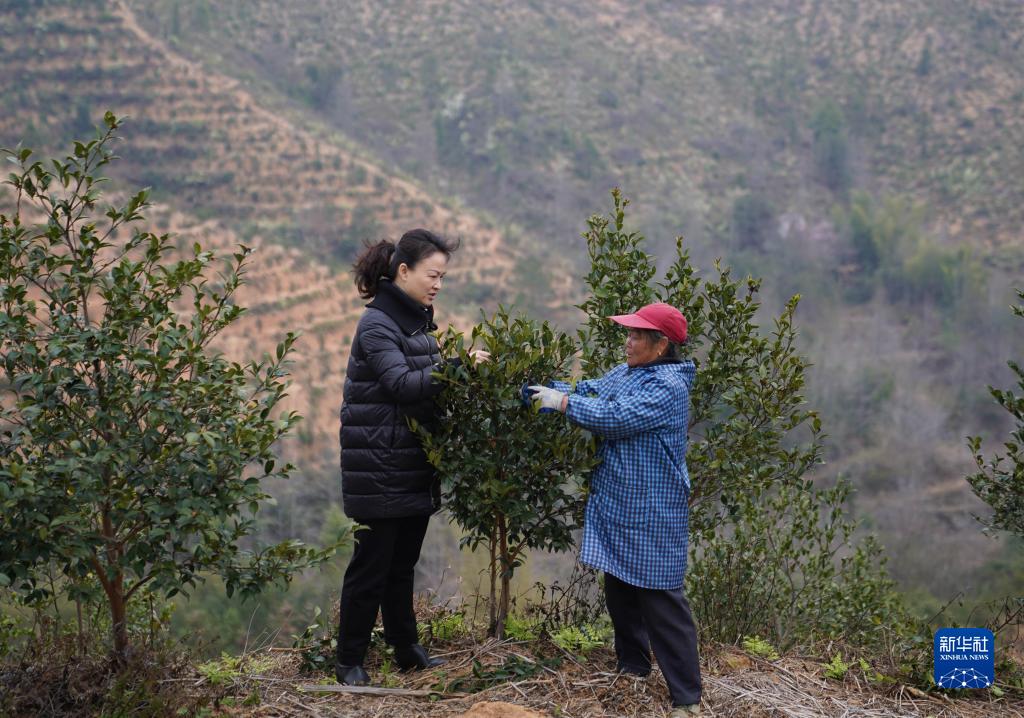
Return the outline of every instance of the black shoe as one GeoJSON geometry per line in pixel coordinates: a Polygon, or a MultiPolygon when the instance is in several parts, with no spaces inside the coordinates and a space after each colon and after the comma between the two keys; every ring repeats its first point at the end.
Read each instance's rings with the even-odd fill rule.
{"type": "Polygon", "coordinates": [[[336,676],[337,681],[343,685],[364,686],[369,684],[370,680],[368,675],[362,666],[358,665],[353,666],[349,666],[337,664],[335,668],[336,676]]]}
{"type": "Polygon", "coordinates": [[[617,668],[620,673],[645,678],[651,673],[649,668],[645,670],[636,667],[623,664],[618,664],[617,668]]]}
{"type": "Polygon", "coordinates": [[[447,662],[443,659],[430,657],[424,647],[419,644],[413,644],[408,646],[394,648],[395,659],[397,664],[402,671],[406,671],[419,670],[436,667],[447,662]]]}

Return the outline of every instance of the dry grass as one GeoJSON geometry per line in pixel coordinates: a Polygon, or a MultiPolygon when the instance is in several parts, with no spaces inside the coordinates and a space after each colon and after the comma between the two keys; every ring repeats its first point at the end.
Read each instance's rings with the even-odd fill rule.
{"type": "Polygon", "coordinates": [[[0,667],[0,718],[86,716],[136,716],[193,715],[228,689],[207,685],[199,678],[187,653],[165,641],[151,647],[141,642],[133,646],[127,667],[119,671],[104,648],[105,636],[89,633],[80,641],[71,635],[37,637],[17,656],[6,656],[0,667]]]}
{"type": "MultiPolygon", "coordinates": [[[[404,674],[396,671],[383,644],[376,638],[365,663],[374,687],[390,689],[389,695],[341,692],[331,673],[309,671],[307,658],[321,656],[333,665],[329,641],[317,635],[307,648],[260,647],[241,656],[202,663],[167,643],[137,648],[129,670],[120,675],[94,651],[83,652],[73,638],[39,641],[25,651],[22,660],[0,663],[0,716],[197,715],[260,717],[418,718],[422,716],[460,717],[476,707],[468,718],[532,718],[534,714],[572,718],[667,717],[671,708],[666,685],[657,667],[647,679],[616,673],[614,652],[608,647],[595,648],[581,658],[543,639],[525,642],[481,638],[464,632],[456,638],[432,643],[431,653],[448,661],[436,670],[404,674]],[[501,668],[506,672],[502,683],[481,681],[501,668]],[[518,712],[510,704],[535,712],[518,712]],[[320,685],[334,692],[317,692],[320,685]]],[[[822,658],[839,648],[831,644],[809,654],[767,661],[733,646],[703,646],[701,659],[704,684],[703,715],[730,718],[810,718],[829,716],[868,718],[980,718],[992,716],[1024,718],[1024,692],[1009,690],[1000,698],[985,690],[955,699],[883,679],[867,679],[875,672],[851,666],[843,680],[828,679],[822,658]]],[[[451,610],[443,606],[419,606],[418,616],[432,627],[451,610]]]]}
{"type": "MultiPolygon", "coordinates": [[[[429,697],[394,695],[383,696],[304,692],[298,686],[318,682],[333,683],[332,678],[300,674],[297,652],[270,649],[274,665],[264,675],[243,675],[236,678],[235,695],[248,696],[259,693],[260,705],[225,709],[229,715],[260,716],[348,716],[355,718],[442,716],[461,716],[479,703],[499,701],[525,707],[549,716],[600,718],[631,716],[665,717],[671,711],[665,683],[657,669],[646,680],[615,673],[614,654],[608,649],[593,650],[585,660],[563,653],[559,669],[544,668],[533,677],[506,683],[469,695],[449,698],[437,693],[429,697]]],[[[930,695],[907,686],[870,684],[852,675],[842,682],[825,678],[822,665],[798,657],[769,662],[747,656],[732,648],[719,647],[707,650],[703,659],[705,716],[810,718],[820,716],[974,718],[989,716],[1024,717],[1024,698],[993,699],[987,692],[973,699],[954,699],[930,695]]],[[[471,675],[474,659],[486,667],[498,666],[514,655],[531,660],[535,658],[524,644],[491,640],[480,644],[467,640],[440,654],[449,660],[442,671],[409,674],[385,673],[388,685],[400,689],[431,690],[458,677],[471,675]]],[[[382,680],[380,660],[372,658],[368,667],[375,684],[382,680]]],[[[559,650],[548,646],[548,657],[559,650]]]]}

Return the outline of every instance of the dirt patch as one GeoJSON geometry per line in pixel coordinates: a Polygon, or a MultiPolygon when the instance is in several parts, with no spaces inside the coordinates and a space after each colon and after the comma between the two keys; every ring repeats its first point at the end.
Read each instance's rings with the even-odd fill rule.
{"type": "Polygon", "coordinates": [[[542,714],[510,703],[498,701],[499,702],[482,702],[475,705],[468,711],[459,718],[546,718],[546,714],[542,714]]]}

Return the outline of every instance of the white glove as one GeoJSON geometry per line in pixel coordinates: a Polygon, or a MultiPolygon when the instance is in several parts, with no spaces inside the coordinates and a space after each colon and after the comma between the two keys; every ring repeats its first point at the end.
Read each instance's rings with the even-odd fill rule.
{"type": "Polygon", "coordinates": [[[563,411],[563,403],[566,398],[566,394],[555,389],[540,385],[531,385],[526,388],[532,393],[532,399],[534,403],[539,405],[542,410],[563,411]]]}

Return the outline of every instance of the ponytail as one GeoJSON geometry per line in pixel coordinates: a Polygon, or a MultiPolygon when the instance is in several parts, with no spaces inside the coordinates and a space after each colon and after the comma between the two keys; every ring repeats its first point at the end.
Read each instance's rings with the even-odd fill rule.
{"type": "Polygon", "coordinates": [[[377,293],[381,278],[394,279],[399,266],[404,263],[411,269],[423,259],[441,251],[447,259],[460,245],[459,241],[449,241],[425,229],[414,229],[405,233],[397,244],[387,239],[371,244],[368,240],[353,266],[353,271],[357,288],[361,297],[365,299],[373,298],[377,293]]]}
{"type": "Polygon", "coordinates": [[[379,281],[382,277],[394,277],[389,271],[391,267],[391,261],[396,250],[396,245],[392,241],[384,239],[372,245],[368,240],[365,244],[364,249],[357,258],[353,266],[356,285],[360,295],[364,299],[372,299],[377,293],[379,281]]]}

